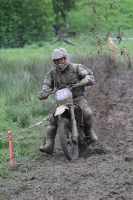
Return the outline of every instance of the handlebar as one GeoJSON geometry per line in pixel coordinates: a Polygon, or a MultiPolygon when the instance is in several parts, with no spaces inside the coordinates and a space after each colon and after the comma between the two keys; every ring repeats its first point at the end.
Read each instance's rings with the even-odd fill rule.
{"type": "Polygon", "coordinates": [[[45,90],[47,92],[55,93],[56,91],[64,88],[69,88],[69,90],[73,90],[72,89],[79,86],[79,83],[75,83],[77,84],[72,84],[68,86],[64,85],[60,86],[60,87],[53,89],[55,90],[51,89],[45,90]]]}

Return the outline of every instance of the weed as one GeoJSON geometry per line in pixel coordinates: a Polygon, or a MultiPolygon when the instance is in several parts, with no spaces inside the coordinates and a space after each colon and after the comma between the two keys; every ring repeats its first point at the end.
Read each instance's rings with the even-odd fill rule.
{"type": "Polygon", "coordinates": [[[21,128],[28,127],[30,124],[30,115],[28,111],[27,110],[23,110],[23,109],[19,112],[17,120],[21,128]]]}

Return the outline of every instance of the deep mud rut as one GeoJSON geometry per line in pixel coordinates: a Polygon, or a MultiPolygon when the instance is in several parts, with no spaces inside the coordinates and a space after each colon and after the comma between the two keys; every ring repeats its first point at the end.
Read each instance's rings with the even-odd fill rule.
{"type": "Polygon", "coordinates": [[[34,160],[32,158],[30,162],[24,163],[16,163],[11,169],[11,173],[7,181],[2,183],[0,186],[0,199],[3,200],[69,200],[133,200],[133,108],[133,83],[132,79],[133,75],[133,70],[118,64],[109,56],[97,56],[82,64],[90,66],[94,73],[96,81],[95,86],[86,94],[90,107],[93,111],[94,115],[94,119],[93,128],[99,137],[99,141],[91,146],[85,154],[82,154],[78,160],[70,162],[66,160],[58,143],[58,136],[56,140],[55,153],[51,156],[38,152],[34,160]]]}

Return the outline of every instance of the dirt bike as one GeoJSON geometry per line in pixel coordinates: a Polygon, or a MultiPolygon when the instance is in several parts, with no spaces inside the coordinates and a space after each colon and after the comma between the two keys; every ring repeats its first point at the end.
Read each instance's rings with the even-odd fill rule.
{"type": "Polygon", "coordinates": [[[61,146],[65,156],[69,161],[72,160],[78,159],[79,155],[79,138],[81,139],[81,131],[82,133],[83,135],[83,128],[82,131],[81,130],[81,127],[83,127],[83,120],[82,111],[80,107],[76,104],[73,102],[73,98],[71,90],[72,90],[73,86],[66,87],[66,86],[58,88],[55,93],[55,97],[57,105],[56,112],[55,110],[54,116],[57,117],[58,130],[61,146]],[[80,130],[80,135],[79,133],[80,130]]]}

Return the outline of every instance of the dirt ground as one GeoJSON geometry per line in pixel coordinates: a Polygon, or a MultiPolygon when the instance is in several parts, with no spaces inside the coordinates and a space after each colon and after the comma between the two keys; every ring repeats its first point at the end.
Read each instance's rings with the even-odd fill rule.
{"type": "Polygon", "coordinates": [[[55,153],[51,156],[39,152],[35,155],[35,159],[31,159],[30,162],[24,163],[17,163],[11,168],[11,172],[7,182],[3,182],[0,186],[0,192],[1,190],[0,199],[3,200],[133,200],[133,108],[133,69],[123,65],[113,59],[107,55],[97,55],[83,62],[82,63],[90,67],[94,73],[96,82],[94,87],[92,87],[89,91],[86,91],[87,98],[91,109],[92,109],[94,118],[93,128],[100,140],[96,143],[91,145],[86,153],[80,156],[78,160],[70,162],[66,160],[58,143],[58,136],[56,140],[55,153]]]}

